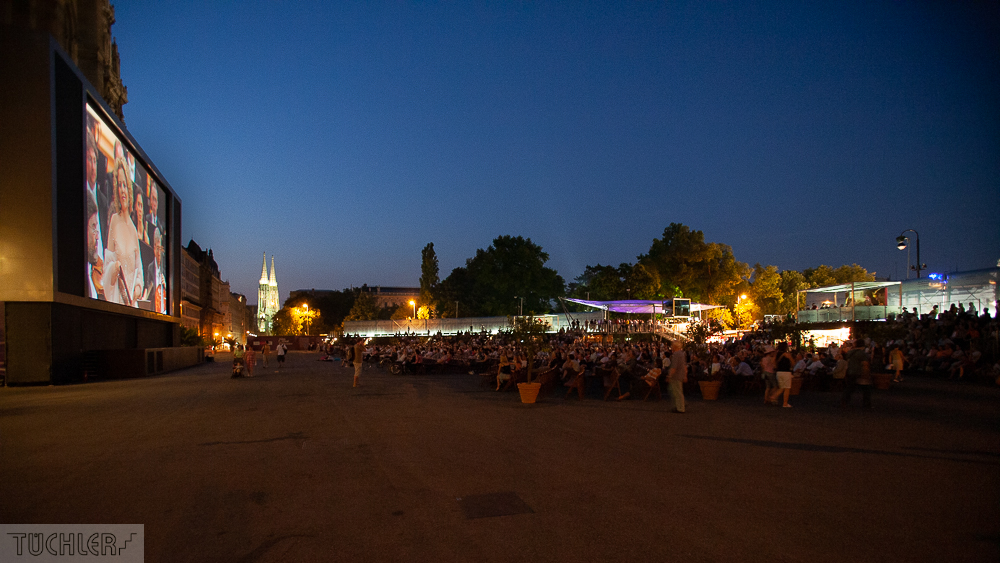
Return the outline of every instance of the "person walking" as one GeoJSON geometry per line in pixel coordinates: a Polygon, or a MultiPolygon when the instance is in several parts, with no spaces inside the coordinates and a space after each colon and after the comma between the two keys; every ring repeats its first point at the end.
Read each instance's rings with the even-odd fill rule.
{"type": "Polygon", "coordinates": [[[776,403],[779,396],[783,394],[783,407],[790,408],[791,406],[788,401],[790,394],[792,379],[793,375],[792,370],[795,363],[795,359],[788,350],[788,342],[780,342],[777,351],[778,357],[776,361],[776,376],[778,387],[772,391],[771,401],[776,403]]]}
{"type": "Polygon", "coordinates": [[[845,408],[849,405],[851,397],[856,389],[860,388],[863,399],[862,408],[871,410],[871,393],[872,381],[870,373],[870,358],[865,348],[864,340],[856,339],[854,348],[847,355],[847,362],[846,385],[840,407],[845,408]]]}
{"type": "Polygon", "coordinates": [[[265,341],[262,350],[262,364],[264,368],[268,368],[268,359],[271,352],[271,347],[270,349],[269,341],[265,341]]]}
{"type": "Polygon", "coordinates": [[[243,372],[245,368],[244,357],[245,353],[242,346],[237,344],[233,348],[233,377],[245,377],[243,372]]]}
{"type": "Polygon", "coordinates": [[[685,413],[685,405],[683,393],[683,384],[687,379],[687,359],[685,353],[682,349],[682,343],[678,340],[674,340],[671,347],[673,352],[671,356],[668,374],[669,387],[671,395],[673,399],[674,408],[672,412],[679,413],[685,413]]]}
{"type": "Polygon", "coordinates": [[[776,373],[776,350],[772,345],[767,345],[764,351],[765,353],[760,363],[762,374],[765,384],[764,401],[765,405],[772,402],[771,395],[775,390],[779,388],[776,373]]]}
{"type": "Polygon", "coordinates": [[[253,346],[248,344],[245,348],[244,358],[246,373],[247,371],[247,377],[253,377],[254,368],[256,359],[255,356],[255,351],[253,348],[253,346]]]}
{"type": "Polygon", "coordinates": [[[282,341],[277,345],[276,350],[277,362],[278,366],[276,371],[280,371],[280,367],[284,364],[287,351],[287,347],[282,341]]]}
{"type": "Polygon", "coordinates": [[[895,374],[893,381],[898,383],[903,381],[901,374],[903,368],[906,361],[903,353],[898,344],[893,346],[889,354],[889,361],[895,374]]]}
{"type": "Polygon", "coordinates": [[[354,366],[355,370],[353,382],[353,387],[358,387],[359,381],[363,366],[364,346],[364,339],[360,339],[355,343],[353,352],[354,356],[354,366]]]}

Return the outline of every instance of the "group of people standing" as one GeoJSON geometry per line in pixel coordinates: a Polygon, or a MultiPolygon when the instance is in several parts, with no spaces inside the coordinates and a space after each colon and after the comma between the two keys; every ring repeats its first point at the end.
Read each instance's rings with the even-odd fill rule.
{"type": "MultiPolygon", "coordinates": [[[[233,349],[233,377],[253,377],[253,373],[257,362],[256,353],[253,346],[236,344],[233,349]]],[[[284,364],[287,351],[287,346],[283,343],[279,343],[275,349],[278,364],[276,371],[280,371],[281,366],[284,364]]],[[[271,353],[270,344],[265,341],[261,350],[262,364],[264,368],[270,367],[268,361],[271,353]]]]}

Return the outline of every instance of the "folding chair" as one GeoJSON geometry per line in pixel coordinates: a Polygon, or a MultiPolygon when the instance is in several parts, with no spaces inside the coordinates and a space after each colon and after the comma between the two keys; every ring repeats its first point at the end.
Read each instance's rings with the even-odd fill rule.
{"type": "Polygon", "coordinates": [[[608,369],[606,368],[600,368],[600,372],[597,372],[602,378],[605,389],[605,393],[603,399],[607,401],[613,390],[617,390],[619,397],[621,394],[621,390],[619,382],[620,374],[617,368],[608,369]]]}
{"type": "Polygon", "coordinates": [[[645,401],[649,398],[651,394],[655,392],[658,400],[662,399],[662,394],[660,386],[661,375],[656,378],[649,387],[644,396],[642,401],[645,401]]]}
{"type": "Polygon", "coordinates": [[[585,381],[585,368],[581,368],[581,370],[572,375],[572,378],[567,388],[566,398],[568,398],[572,392],[574,388],[577,389],[580,400],[584,399],[585,381]]]}
{"type": "Polygon", "coordinates": [[[558,370],[551,368],[545,368],[545,369],[537,373],[535,377],[536,380],[540,385],[539,395],[550,391],[554,389],[557,379],[558,370]]]}

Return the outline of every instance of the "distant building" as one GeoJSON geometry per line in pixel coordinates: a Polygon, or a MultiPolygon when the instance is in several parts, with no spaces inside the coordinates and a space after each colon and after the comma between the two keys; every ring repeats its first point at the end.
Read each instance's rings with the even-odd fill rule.
{"type": "Polygon", "coordinates": [[[395,287],[379,286],[371,287],[364,285],[360,288],[362,292],[368,292],[374,294],[379,305],[384,308],[396,306],[409,306],[410,301],[418,302],[420,297],[420,288],[404,287],[395,287]]]}
{"type": "Polygon", "coordinates": [[[6,1],[0,2],[0,25],[40,32],[46,32],[52,36],[119,118],[123,120],[122,106],[127,103],[127,88],[123,85],[120,74],[120,61],[117,45],[111,34],[111,27],[115,22],[114,8],[108,0],[32,0],[6,1]]]}
{"type": "Polygon", "coordinates": [[[231,335],[237,344],[245,344],[247,332],[254,328],[250,322],[252,318],[249,314],[246,297],[242,294],[229,292],[229,305],[225,317],[224,322],[226,326],[227,336],[231,335]]]}
{"type": "Polygon", "coordinates": [[[228,332],[226,322],[226,312],[229,307],[230,294],[228,282],[223,282],[220,277],[220,272],[211,249],[203,250],[195,241],[190,240],[182,255],[183,267],[182,278],[181,325],[189,328],[196,329],[200,336],[208,340],[222,340],[228,332]]]}
{"type": "MultiPolygon", "coordinates": [[[[373,294],[379,306],[383,308],[409,306],[410,301],[419,302],[421,288],[377,286],[370,287],[366,284],[358,288],[351,288],[345,291],[358,291],[373,294]]],[[[300,289],[290,292],[290,298],[305,297],[323,297],[335,293],[335,290],[300,289]]]]}
{"type": "Polygon", "coordinates": [[[256,319],[256,325],[257,333],[263,335],[270,335],[273,330],[273,316],[280,310],[279,295],[277,284],[273,254],[271,264],[270,275],[268,276],[267,269],[266,252],[264,254],[261,277],[259,281],[257,314],[256,319]]]}

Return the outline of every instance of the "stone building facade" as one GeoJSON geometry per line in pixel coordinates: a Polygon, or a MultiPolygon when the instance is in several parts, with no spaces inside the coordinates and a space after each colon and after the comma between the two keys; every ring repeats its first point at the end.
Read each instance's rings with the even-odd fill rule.
{"type": "Polygon", "coordinates": [[[182,254],[184,267],[182,275],[182,326],[197,329],[200,336],[208,340],[223,340],[228,333],[228,326],[226,322],[226,314],[230,305],[230,294],[228,282],[223,282],[220,277],[220,272],[211,249],[204,250],[192,239],[182,254]]]}
{"type": "Polygon", "coordinates": [[[114,8],[108,0],[0,0],[0,25],[47,32],[51,35],[100,94],[119,118],[124,121],[122,108],[127,102],[127,88],[123,85],[120,74],[120,61],[117,45],[111,34],[111,27],[115,22],[114,8]]]}

